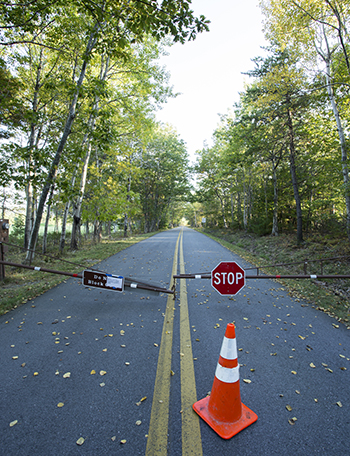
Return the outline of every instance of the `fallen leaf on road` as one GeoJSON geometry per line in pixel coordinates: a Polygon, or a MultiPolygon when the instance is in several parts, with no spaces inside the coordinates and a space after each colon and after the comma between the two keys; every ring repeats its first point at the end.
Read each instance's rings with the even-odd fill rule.
{"type": "Polygon", "coordinates": [[[10,422],[9,426],[11,427],[15,426],[18,422],[18,420],[13,420],[15,421],[10,422]]]}
{"type": "Polygon", "coordinates": [[[341,402],[339,400],[336,404],[340,407],[342,407],[343,406],[341,402]]]}
{"type": "Polygon", "coordinates": [[[125,362],[125,365],[128,365],[126,366],[130,365],[130,362],[125,362]]]}
{"type": "Polygon", "coordinates": [[[243,383],[244,382],[248,384],[252,383],[251,382],[251,380],[249,379],[243,379],[243,383]]]}
{"type": "Polygon", "coordinates": [[[288,421],[290,425],[294,425],[297,420],[297,419],[298,418],[294,417],[289,420],[288,421]]]}
{"type": "Polygon", "coordinates": [[[141,420],[137,420],[135,424],[138,426],[141,425],[142,421],[141,420]]]}
{"type": "MultiPolygon", "coordinates": [[[[120,442],[121,444],[125,444],[126,443],[126,439],[122,439],[120,442]]],[[[143,299],[145,298],[140,298],[143,299]]]]}
{"type": "Polygon", "coordinates": [[[292,407],[290,405],[286,405],[286,408],[288,411],[292,411],[292,407]]]}
{"type": "Polygon", "coordinates": [[[17,360],[18,358],[18,356],[13,356],[12,358],[13,360],[17,360]]]}
{"type": "Polygon", "coordinates": [[[305,340],[305,337],[304,337],[300,335],[297,336],[303,340],[305,340]]]}
{"type": "Polygon", "coordinates": [[[38,376],[40,374],[38,372],[34,372],[33,376],[38,376]]]}
{"type": "Polygon", "coordinates": [[[315,366],[314,363],[310,363],[310,367],[313,368],[317,367],[315,366]]]}
{"type": "Polygon", "coordinates": [[[117,440],[116,439],[116,436],[114,436],[110,439],[113,441],[117,440]]]}
{"type": "Polygon", "coordinates": [[[331,373],[333,373],[333,370],[329,368],[327,368],[325,369],[331,373]]]}
{"type": "Polygon", "coordinates": [[[291,371],[292,374],[296,375],[298,373],[295,371],[291,371]]]}
{"type": "Polygon", "coordinates": [[[102,370],[98,373],[102,376],[104,376],[107,372],[103,370],[102,370]]]}
{"type": "Polygon", "coordinates": [[[94,370],[93,369],[90,373],[90,375],[92,375],[96,374],[96,371],[94,370]]]}
{"type": "Polygon", "coordinates": [[[59,402],[57,405],[58,408],[62,408],[64,405],[64,403],[63,402],[59,402]]]}
{"type": "Polygon", "coordinates": [[[64,374],[63,377],[64,378],[70,378],[71,374],[72,373],[68,372],[64,374]]]}
{"type": "Polygon", "coordinates": [[[82,437],[80,437],[76,442],[76,444],[80,446],[84,443],[85,439],[82,437]]]}

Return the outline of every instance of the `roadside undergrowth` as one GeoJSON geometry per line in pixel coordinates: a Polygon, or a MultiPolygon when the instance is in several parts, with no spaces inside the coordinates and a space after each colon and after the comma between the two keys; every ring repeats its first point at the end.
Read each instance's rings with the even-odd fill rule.
{"type": "MultiPolygon", "coordinates": [[[[74,251],[68,251],[59,257],[55,257],[58,248],[54,246],[47,252],[52,256],[46,256],[36,255],[31,265],[44,268],[49,269],[72,273],[79,273],[86,269],[140,241],[156,234],[152,233],[138,235],[120,239],[102,239],[98,244],[86,243],[78,250],[74,251]]],[[[42,294],[62,282],[69,278],[65,276],[10,266],[5,266],[5,278],[0,284],[0,316],[42,294]]],[[[5,260],[13,263],[22,264],[25,256],[19,248],[9,247],[9,251],[5,255],[5,260]]]]}
{"type": "MultiPolygon", "coordinates": [[[[350,246],[347,239],[328,239],[319,235],[313,235],[308,237],[303,244],[298,245],[294,235],[284,234],[277,237],[268,236],[260,237],[242,232],[232,232],[228,230],[214,230],[204,229],[200,231],[243,258],[254,266],[259,268],[260,273],[271,275],[303,275],[306,269],[306,274],[321,275],[350,275],[350,246]]],[[[294,298],[305,301],[317,309],[326,313],[350,327],[350,279],[278,279],[294,298]]],[[[255,270],[249,271],[254,274],[255,270]]]]}

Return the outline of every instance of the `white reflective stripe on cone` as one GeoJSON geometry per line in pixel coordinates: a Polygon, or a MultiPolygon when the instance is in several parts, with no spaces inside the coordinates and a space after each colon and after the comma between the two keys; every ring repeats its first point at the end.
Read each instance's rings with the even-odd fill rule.
{"type": "Polygon", "coordinates": [[[234,339],[226,338],[224,335],[224,337],[220,353],[220,356],[225,359],[232,360],[237,359],[237,347],[236,338],[234,339]]]}
{"type": "Polygon", "coordinates": [[[222,366],[218,363],[217,366],[215,374],[216,378],[221,381],[225,383],[234,383],[238,381],[239,379],[239,366],[237,366],[233,368],[226,368],[222,366]]]}

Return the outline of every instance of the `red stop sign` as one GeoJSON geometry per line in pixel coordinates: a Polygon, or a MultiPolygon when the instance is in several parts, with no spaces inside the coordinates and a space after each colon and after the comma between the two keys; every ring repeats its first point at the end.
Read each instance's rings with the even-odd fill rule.
{"type": "Polygon", "coordinates": [[[222,295],[234,295],[238,293],[245,285],[245,271],[235,262],[221,262],[212,270],[211,275],[211,283],[214,288],[222,295]]]}

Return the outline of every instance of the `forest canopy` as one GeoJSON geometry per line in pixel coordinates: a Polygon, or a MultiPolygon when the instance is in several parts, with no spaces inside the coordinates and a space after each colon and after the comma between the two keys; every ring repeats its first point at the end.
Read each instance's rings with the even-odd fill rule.
{"type": "Polygon", "coordinates": [[[184,145],[172,128],[157,124],[154,115],[156,108],[174,95],[168,81],[168,75],[158,62],[159,56],[170,41],[183,43],[187,40],[194,40],[197,34],[208,30],[209,21],[203,16],[195,17],[188,0],[161,1],[117,0],[93,2],[89,0],[54,0],[30,2],[0,2],[0,76],[3,88],[0,93],[2,104],[0,115],[2,141],[0,162],[1,184],[4,188],[3,206],[12,187],[25,194],[25,207],[24,246],[29,248],[26,261],[31,261],[45,213],[48,222],[52,208],[62,221],[60,251],[65,247],[67,219],[72,220],[71,249],[79,246],[81,223],[93,224],[95,235],[100,236],[102,224],[123,224],[125,233],[134,227],[148,231],[164,225],[166,216],[178,201],[185,198],[189,188],[187,154],[184,145]]]}
{"type": "Polygon", "coordinates": [[[60,225],[59,250],[79,248],[82,227],[99,239],[103,227],[108,235],[113,230],[122,231],[125,236],[134,231],[148,232],[177,225],[183,217],[191,226],[199,226],[204,219],[205,226],[236,229],[263,235],[293,232],[299,244],[312,231],[350,236],[349,130],[350,52],[350,0],[261,0],[265,35],[270,44],[262,50],[261,56],[252,56],[254,67],[248,74],[248,82],[230,112],[221,116],[219,126],[213,133],[213,143],[196,152],[196,163],[191,166],[186,145],[173,127],[159,124],[155,119],[155,111],[174,94],[169,84],[169,76],[159,63],[159,57],[171,43],[192,40],[200,33],[209,30],[209,21],[203,16],[195,17],[189,0],[160,1],[118,0],[92,2],[88,0],[22,2],[14,1],[0,2],[0,184],[3,188],[2,209],[10,210],[7,202],[17,191],[25,209],[22,226],[21,217],[13,213],[30,261],[38,239],[39,228],[45,225],[44,238],[52,214],[60,225]]]}

